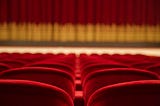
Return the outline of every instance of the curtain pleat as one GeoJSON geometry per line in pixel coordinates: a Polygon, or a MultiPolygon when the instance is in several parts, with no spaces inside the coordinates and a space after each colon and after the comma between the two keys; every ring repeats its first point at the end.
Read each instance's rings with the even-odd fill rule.
{"type": "Polygon", "coordinates": [[[112,23],[117,24],[117,25],[126,23],[130,24],[134,23],[135,24],[156,24],[160,22],[159,19],[160,15],[159,14],[159,9],[160,9],[159,5],[158,5],[160,1],[158,0],[76,0],[78,1],[70,0],[7,0],[1,0],[0,3],[0,21],[3,22],[5,21],[18,23],[19,22],[29,22],[38,24],[39,23],[55,23],[64,24],[68,23],[93,24],[99,23],[99,21],[102,25],[103,23],[108,24],[112,23]]]}
{"type": "Polygon", "coordinates": [[[62,42],[160,42],[160,13],[159,15],[160,8],[159,3],[160,5],[160,0],[0,0],[0,31],[1,37],[0,35],[0,40],[31,41],[39,41],[62,42]]]}
{"type": "Polygon", "coordinates": [[[5,23],[9,20],[7,18],[8,12],[8,7],[7,9],[8,5],[8,4],[7,0],[0,0],[0,23],[5,23]]]}

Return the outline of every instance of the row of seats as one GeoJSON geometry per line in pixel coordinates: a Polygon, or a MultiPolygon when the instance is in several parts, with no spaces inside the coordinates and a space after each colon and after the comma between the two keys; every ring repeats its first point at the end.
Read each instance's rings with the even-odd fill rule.
{"type": "Polygon", "coordinates": [[[158,65],[160,61],[160,58],[155,56],[149,56],[138,54],[135,55],[127,54],[122,55],[118,54],[108,55],[110,54],[101,54],[103,55],[95,54],[88,55],[86,54],[80,54],[79,59],[79,73],[81,76],[80,80],[81,82],[81,88],[83,92],[83,97],[85,106],[159,106],[160,104],[158,100],[160,96],[159,92],[160,92],[159,88],[160,78],[158,71],[160,72],[160,68],[158,65]],[[154,67],[157,71],[151,69],[150,67],[154,67]]]}
{"type": "Polygon", "coordinates": [[[78,55],[74,54],[55,54],[49,53],[45,54],[39,53],[31,54],[33,53],[0,53],[0,102],[1,106],[160,106],[160,103],[158,99],[160,96],[160,73],[159,75],[160,67],[159,63],[160,61],[160,57],[156,56],[150,56],[139,54],[134,55],[128,54],[121,55],[117,54],[109,55],[111,54],[90,54],[92,55],[82,54],[78,55]]]}
{"type": "Polygon", "coordinates": [[[38,53],[34,54],[30,53],[1,53],[0,56],[0,89],[0,105],[3,106],[74,106],[75,90],[75,65],[76,55],[74,54],[67,54],[69,55],[61,54],[52,54],[50,53],[46,54],[38,53]]]}

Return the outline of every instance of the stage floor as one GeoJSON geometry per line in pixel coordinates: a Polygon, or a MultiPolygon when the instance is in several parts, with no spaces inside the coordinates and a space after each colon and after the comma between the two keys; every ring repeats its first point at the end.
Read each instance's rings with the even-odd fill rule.
{"type": "Polygon", "coordinates": [[[12,53],[16,52],[23,53],[27,52],[34,53],[56,53],[54,54],[61,53],[66,53],[66,54],[70,53],[74,53],[78,55],[78,54],[83,53],[91,54],[94,53],[101,54],[105,53],[110,54],[117,54],[115,53],[122,54],[127,54],[125,53],[134,54],[143,54],[147,55],[160,56],[160,48],[115,48],[117,47],[112,48],[106,47],[107,48],[103,47],[20,47],[0,46],[0,52],[7,52],[12,53]]]}

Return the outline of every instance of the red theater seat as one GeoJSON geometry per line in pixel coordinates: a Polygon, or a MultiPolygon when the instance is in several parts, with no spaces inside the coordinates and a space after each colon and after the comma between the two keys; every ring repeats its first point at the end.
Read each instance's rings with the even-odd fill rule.
{"type": "Polygon", "coordinates": [[[109,62],[107,63],[99,63],[91,64],[87,66],[82,69],[82,73],[81,77],[82,75],[82,81],[84,77],[88,74],[95,71],[104,69],[117,68],[125,68],[129,67],[126,65],[113,62],[109,62]]]}
{"type": "Polygon", "coordinates": [[[82,84],[83,88],[84,95],[86,100],[88,99],[90,95],[98,89],[105,86],[115,84],[117,83],[126,82],[140,80],[158,80],[159,78],[160,77],[156,74],[145,70],[136,69],[132,68],[116,68],[114,69],[115,68],[111,69],[100,70],[91,73],[87,75],[82,84]]]}
{"type": "Polygon", "coordinates": [[[0,63],[0,72],[6,70],[10,69],[11,67],[9,65],[2,63],[0,63]]]}
{"type": "Polygon", "coordinates": [[[146,61],[142,62],[138,62],[131,65],[131,66],[135,68],[144,69],[149,66],[156,64],[156,62],[152,61],[146,61]]]}
{"type": "Polygon", "coordinates": [[[31,64],[25,65],[28,67],[41,67],[52,68],[56,68],[70,73],[74,75],[75,71],[74,73],[75,70],[70,66],[62,63],[54,62],[50,62],[52,61],[48,62],[39,62],[31,64]]]}
{"type": "Polygon", "coordinates": [[[160,95],[160,80],[142,80],[140,81],[136,81],[121,83],[108,86],[106,86],[104,87],[99,89],[91,95],[88,101],[86,106],[160,106],[160,99],[159,101],[160,95]]]}
{"type": "Polygon", "coordinates": [[[50,85],[38,82],[33,81],[21,80],[0,80],[0,105],[3,106],[74,106],[73,103],[73,102],[69,95],[63,90],[55,86],[50,85]]]}
{"type": "Polygon", "coordinates": [[[160,58],[156,56],[150,56],[139,54],[102,54],[102,55],[94,53],[95,54],[86,54],[84,53],[77,55],[73,53],[67,54],[61,53],[57,54],[47,53],[20,53],[16,52],[14,53],[0,53],[0,82],[8,81],[11,85],[6,90],[0,85],[0,106],[74,106],[93,106],[160,106],[155,99],[156,104],[151,105],[148,101],[149,96],[146,96],[147,105],[143,102],[139,101],[135,99],[136,103],[129,104],[133,102],[130,98],[134,99],[134,97],[140,99],[143,97],[141,95],[137,97],[136,96],[130,97],[131,93],[127,94],[131,90],[136,93],[137,88],[133,89],[129,89],[123,94],[124,91],[119,92],[119,84],[121,90],[121,84],[125,87],[131,84],[128,84],[134,81],[139,82],[143,80],[147,81],[154,80],[160,80],[160,68],[159,61],[160,63],[160,58]],[[57,93],[53,93],[53,94],[49,91],[45,90],[46,94],[40,89],[46,89],[45,85],[50,86],[56,88],[57,93]],[[108,93],[104,93],[107,91],[102,91],[102,94],[100,89],[106,88],[111,90],[113,86],[114,90],[113,88],[114,95],[112,100],[112,91],[108,93]],[[37,85],[38,82],[40,84],[40,88],[37,87],[32,87],[33,84],[37,85]],[[21,83],[28,83],[29,81],[29,85],[25,86],[26,85],[21,83]],[[117,85],[118,90],[114,91],[115,87],[117,85]],[[15,83],[20,84],[19,86],[15,85],[15,83]],[[58,95],[64,94],[64,97],[58,95]],[[126,103],[122,102],[126,99],[126,103]],[[35,88],[37,89],[34,94],[35,88]],[[25,90],[27,92],[21,92],[25,90]],[[101,93],[95,93],[99,91],[101,93]],[[116,99],[120,97],[120,100],[116,99]],[[29,98],[27,104],[27,98],[29,98]],[[127,99],[126,95],[129,97],[127,99]],[[18,104],[18,99],[20,101],[18,104]],[[115,100],[115,104],[113,103],[115,100]],[[13,89],[10,91],[8,90],[13,89]],[[25,93],[25,95],[22,94],[25,93]]]}
{"type": "Polygon", "coordinates": [[[35,67],[25,67],[21,68],[18,68],[12,69],[5,71],[1,72],[0,75],[0,79],[18,79],[29,80],[41,82],[53,85],[58,87],[64,90],[71,95],[72,98],[74,98],[74,78],[68,73],[67,72],[56,69],[51,68],[35,67]]]}
{"type": "Polygon", "coordinates": [[[3,59],[5,60],[0,60],[0,63],[3,63],[8,65],[13,68],[20,67],[22,67],[25,63],[22,61],[14,59],[3,59]]]}
{"type": "Polygon", "coordinates": [[[160,63],[156,62],[158,63],[147,67],[146,70],[148,70],[156,73],[160,75],[160,63]]]}

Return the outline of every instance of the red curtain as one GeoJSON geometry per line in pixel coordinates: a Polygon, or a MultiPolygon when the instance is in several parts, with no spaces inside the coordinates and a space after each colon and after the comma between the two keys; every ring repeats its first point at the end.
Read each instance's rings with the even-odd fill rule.
{"type": "Polygon", "coordinates": [[[94,24],[95,23],[109,24],[113,23],[118,24],[126,24],[124,23],[133,24],[151,24],[156,25],[154,24],[160,23],[160,13],[159,15],[160,8],[159,3],[160,5],[160,0],[0,0],[0,22],[22,22],[43,23],[47,23],[51,22],[52,23],[58,23],[62,24],[69,23],[79,23],[83,24],[90,23],[94,24]]]}

